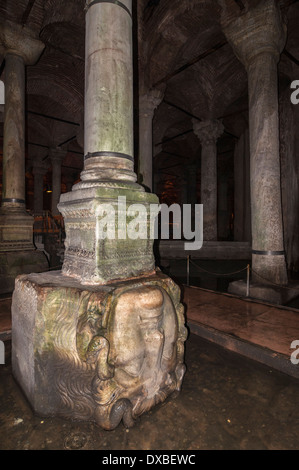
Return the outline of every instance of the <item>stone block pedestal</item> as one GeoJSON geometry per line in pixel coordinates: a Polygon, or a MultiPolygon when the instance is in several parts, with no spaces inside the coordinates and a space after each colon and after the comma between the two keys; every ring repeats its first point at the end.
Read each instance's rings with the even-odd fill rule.
{"type": "Polygon", "coordinates": [[[126,427],[132,426],[136,418],[156,404],[163,401],[173,392],[180,389],[185,370],[184,359],[184,343],[188,334],[184,324],[184,310],[180,300],[180,290],[172,280],[160,272],[147,276],[95,286],[82,285],[79,281],[63,275],[60,271],[38,274],[22,275],[17,277],[12,302],[12,363],[14,375],[35,411],[42,416],[59,416],[73,419],[94,421],[105,430],[113,430],[122,420],[126,427]]]}
{"type": "Polygon", "coordinates": [[[62,194],[58,207],[64,218],[66,235],[64,261],[62,270],[64,274],[75,278],[84,284],[102,284],[119,279],[131,278],[155,271],[155,259],[153,253],[153,239],[151,235],[151,222],[150,207],[152,203],[158,205],[159,201],[156,195],[145,192],[139,185],[122,182],[110,182],[97,182],[94,187],[89,183],[80,183],[74,186],[71,192],[62,194]],[[127,230],[139,211],[140,224],[143,228],[143,236],[137,233],[130,237],[127,230]],[[139,210],[143,209],[141,218],[139,210]],[[103,226],[106,232],[102,233],[103,226]]]}

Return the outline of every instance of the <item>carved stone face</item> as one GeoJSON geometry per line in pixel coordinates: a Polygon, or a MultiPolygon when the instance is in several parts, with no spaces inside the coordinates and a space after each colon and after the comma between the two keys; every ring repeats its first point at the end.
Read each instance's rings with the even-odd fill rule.
{"type": "MultiPolygon", "coordinates": [[[[130,414],[133,419],[146,411],[159,402],[164,401],[166,397],[176,389],[179,389],[184,373],[181,369],[182,365],[177,353],[178,349],[177,344],[179,336],[177,314],[171,299],[164,289],[154,286],[141,286],[120,294],[113,303],[107,322],[106,346],[105,359],[98,368],[98,377],[94,382],[95,399],[99,406],[96,411],[97,420],[100,425],[105,426],[114,421],[113,413],[118,402],[124,403],[123,411],[130,408],[130,414]],[[105,381],[107,365],[113,370],[110,379],[105,381]]],[[[103,361],[102,353],[99,353],[99,360],[103,361]]],[[[116,410],[120,413],[120,407],[116,410]]]]}

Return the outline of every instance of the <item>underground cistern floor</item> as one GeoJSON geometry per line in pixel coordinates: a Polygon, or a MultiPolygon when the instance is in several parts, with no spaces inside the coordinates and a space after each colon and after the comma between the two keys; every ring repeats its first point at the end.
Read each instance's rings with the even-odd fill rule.
{"type": "Polygon", "coordinates": [[[52,417],[42,417],[35,414],[14,379],[11,370],[11,341],[5,341],[6,364],[0,366],[0,450],[99,450],[103,451],[124,450],[177,450],[299,450],[299,394],[298,379],[272,369],[190,333],[186,343],[186,363],[187,369],[180,394],[169,398],[163,403],[140,417],[133,428],[127,429],[121,424],[114,431],[105,431],[90,422],[78,422],[52,417]]]}

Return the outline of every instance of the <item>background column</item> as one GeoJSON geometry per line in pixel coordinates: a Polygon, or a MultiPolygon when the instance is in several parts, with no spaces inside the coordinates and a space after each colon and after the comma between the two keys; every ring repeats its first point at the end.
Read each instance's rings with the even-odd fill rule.
{"type": "Polygon", "coordinates": [[[47,171],[49,166],[48,161],[43,161],[37,158],[33,162],[33,167],[32,171],[34,176],[34,215],[41,215],[43,211],[43,194],[44,182],[43,178],[47,171]]]}
{"type": "Polygon", "coordinates": [[[3,147],[3,179],[2,208],[13,209],[25,211],[25,65],[33,65],[38,59],[44,48],[44,44],[40,41],[31,36],[31,32],[28,28],[17,25],[7,20],[5,24],[1,25],[0,38],[0,50],[5,58],[5,107],[4,124],[3,147]]]}
{"type": "Polygon", "coordinates": [[[282,21],[278,7],[273,0],[265,0],[245,14],[226,23],[223,18],[223,29],[226,36],[240,61],[245,65],[248,75],[249,113],[250,147],[251,194],[252,222],[252,259],[253,279],[262,283],[268,281],[282,285],[288,283],[284,249],[281,194],[279,139],[277,64],[286,39],[286,29],[282,21]]]}
{"type": "Polygon", "coordinates": [[[201,202],[203,205],[203,236],[205,241],[212,240],[217,240],[217,139],[222,135],[224,128],[223,124],[217,120],[208,120],[206,121],[193,121],[194,134],[200,139],[202,149],[201,154],[201,202]]]}
{"type": "Polygon", "coordinates": [[[37,272],[48,268],[47,258],[43,253],[35,248],[33,241],[33,227],[34,219],[26,212],[25,193],[25,66],[35,64],[40,56],[44,48],[44,44],[33,36],[32,31],[25,26],[17,25],[8,20],[0,26],[0,53],[5,59],[5,102],[3,136],[3,188],[0,212],[0,263],[1,267],[0,280],[0,293],[13,292],[16,276],[30,272],[37,272]]]}
{"type": "Polygon", "coordinates": [[[246,241],[251,243],[251,218],[250,214],[251,210],[250,205],[250,159],[249,136],[249,131],[247,128],[240,137],[235,146],[234,153],[234,241],[246,241]]]}

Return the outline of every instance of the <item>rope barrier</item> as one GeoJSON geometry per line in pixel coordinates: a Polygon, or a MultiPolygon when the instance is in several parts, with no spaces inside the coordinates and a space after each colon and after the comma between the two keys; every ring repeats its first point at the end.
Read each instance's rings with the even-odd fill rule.
{"type": "MultiPolygon", "coordinates": [[[[204,268],[203,268],[197,264],[188,257],[188,262],[190,262],[198,269],[208,274],[217,276],[218,277],[235,275],[247,270],[249,275],[249,271],[253,274],[258,277],[265,282],[281,289],[294,290],[299,292],[299,288],[291,287],[277,284],[261,276],[248,265],[245,267],[239,270],[233,272],[227,273],[217,273],[209,271],[204,268]]],[[[247,277],[247,281],[249,285],[249,277],[247,277]]],[[[188,280],[189,278],[189,271],[188,273],[188,280]]],[[[248,290],[247,293],[248,295],[248,290]]]]}
{"type": "Polygon", "coordinates": [[[230,276],[236,274],[237,274],[246,270],[247,270],[247,266],[244,268],[240,269],[240,270],[229,273],[217,273],[211,272],[199,266],[190,259],[190,262],[199,269],[209,274],[221,277],[222,276],[230,276]]]}
{"type": "MultiPolygon", "coordinates": [[[[208,274],[213,275],[219,277],[226,276],[230,276],[241,273],[242,272],[247,271],[247,286],[248,284],[247,291],[247,297],[249,294],[249,271],[253,274],[255,275],[265,282],[281,289],[294,290],[299,292],[299,288],[285,286],[277,284],[261,276],[248,265],[245,267],[239,270],[228,273],[217,273],[210,271],[209,271],[195,263],[195,262],[191,260],[190,256],[188,256],[187,261],[188,259],[187,268],[187,284],[189,287],[189,278],[190,274],[189,263],[193,264],[196,268],[208,274]]],[[[62,264],[58,266],[51,267],[47,270],[49,271],[62,268],[62,264]]]]}

